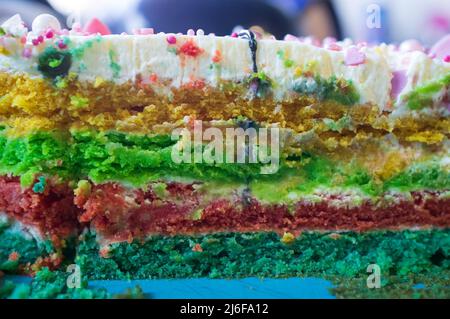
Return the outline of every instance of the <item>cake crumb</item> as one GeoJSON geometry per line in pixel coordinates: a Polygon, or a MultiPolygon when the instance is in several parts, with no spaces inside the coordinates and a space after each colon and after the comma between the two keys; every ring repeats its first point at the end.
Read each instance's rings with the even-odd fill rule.
{"type": "Polygon", "coordinates": [[[330,236],[329,237],[332,239],[336,240],[340,238],[341,236],[340,234],[336,233],[332,233],[328,235],[330,236]]]}
{"type": "Polygon", "coordinates": [[[14,251],[12,252],[11,252],[8,258],[9,261],[18,261],[19,257],[20,259],[20,254],[18,252],[14,251]]]}
{"type": "Polygon", "coordinates": [[[295,236],[293,234],[289,232],[285,232],[282,237],[281,240],[282,243],[287,244],[292,244],[295,240],[295,236]]]}
{"type": "Polygon", "coordinates": [[[192,249],[192,251],[197,252],[203,252],[203,250],[200,244],[197,243],[197,245],[196,243],[192,249]]]}
{"type": "Polygon", "coordinates": [[[109,246],[105,246],[100,249],[99,253],[101,257],[106,259],[111,257],[110,253],[110,249],[109,246]]]}

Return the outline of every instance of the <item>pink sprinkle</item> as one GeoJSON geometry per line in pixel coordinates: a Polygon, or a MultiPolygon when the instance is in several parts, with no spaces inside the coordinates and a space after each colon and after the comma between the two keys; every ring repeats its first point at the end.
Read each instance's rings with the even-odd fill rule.
{"type": "Polygon", "coordinates": [[[325,47],[329,50],[334,51],[342,51],[342,47],[336,43],[330,43],[325,47]]]}
{"type": "Polygon", "coordinates": [[[110,35],[111,33],[110,29],[98,19],[96,18],[94,18],[85,26],[83,31],[91,34],[110,35]]]}
{"type": "Polygon", "coordinates": [[[54,33],[53,30],[50,29],[45,33],[45,37],[48,39],[50,39],[54,37],[54,33]]]}
{"type": "Polygon", "coordinates": [[[32,39],[32,43],[34,46],[38,46],[40,43],[38,39],[32,39]]]}
{"type": "Polygon", "coordinates": [[[447,56],[450,55],[450,33],[443,38],[439,41],[431,48],[430,53],[435,54],[437,58],[443,59],[447,56]]]}
{"type": "Polygon", "coordinates": [[[399,50],[402,52],[406,52],[421,51],[421,52],[425,51],[424,47],[422,45],[419,41],[412,39],[411,40],[407,40],[401,43],[399,50]]]}
{"type": "Polygon", "coordinates": [[[177,40],[175,36],[173,35],[168,35],[166,39],[168,43],[172,45],[175,44],[176,44],[177,40]]]}
{"type": "Polygon", "coordinates": [[[61,40],[61,41],[58,42],[58,48],[62,50],[66,49],[67,47],[68,46],[64,43],[65,42],[61,40]]]}
{"type": "Polygon", "coordinates": [[[361,52],[356,46],[352,46],[347,49],[345,56],[345,65],[350,66],[357,66],[365,63],[366,57],[365,53],[361,52]]]}
{"type": "Polygon", "coordinates": [[[285,35],[284,40],[287,41],[296,41],[299,39],[295,36],[290,34],[286,34],[288,35],[285,35]]]}
{"type": "Polygon", "coordinates": [[[304,40],[305,43],[308,44],[318,47],[321,47],[322,44],[321,44],[320,40],[316,39],[318,38],[310,37],[306,37],[304,40]]]}
{"type": "Polygon", "coordinates": [[[236,38],[238,38],[238,33],[237,32],[233,32],[231,35],[231,37],[236,38]]]}
{"type": "Polygon", "coordinates": [[[450,55],[449,55],[444,58],[444,62],[450,63],[450,55]]]}
{"type": "Polygon", "coordinates": [[[39,35],[37,39],[39,43],[43,43],[44,42],[44,38],[41,34],[40,37],[39,35]]]}
{"type": "Polygon", "coordinates": [[[134,35],[153,35],[154,33],[154,29],[152,28],[142,28],[138,29],[134,29],[133,32],[134,35]]]}
{"type": "Polygon", "coordinates": [[[79,33],[83,32],[82,31],[82,28],[80,23],[77,22],[73,24],[72,27],[72,31],[79,33]]]}
{"type": "Polygon", "coordinates": [[[263,36],[260,32],[256,31],[252,30],[254,31],[252,31],[255,36],[256,39],[258,40],[263,38],[263,36]]]}
{"type": "Polygon", "coordinates": [[[398,96],[402,91],[406,85],[408,79],[405,71],[403,70],[397,70],[399,71],[395,71],[391,74],[393,75],[391,82],[391,97],[395,99],[398,97],[398,96]]]}
{"type": "Polygon", "coordinates": [[[436,58],[436,54],[434,53],[429,53],[428,56],[429,58],[434,59],[436,58]]]}
{"type": "Polygon", "coordinates": [[[332,37],[326,37],[323,41],[323,46],[326,47],[330,46],[331,44],[335,44],[337,42],[336,38],[332,37]]]}
{"type": "Polygon", "coordinates": [[[140,29],[141,35],[153,35],[154,33],[154,29],[152,28],[142,28],[140,29]]]}
{"type": "Polygon", "coordinates": [[[358,42],[357,45],[358,48],[363,48],[368,46],[367,42],[358,42]]]}
{"type": "Polygon", "coordinates": [[[29,47],[25,48],[24,49],[22,55],[22,56],[26,58],[30,58],[32,56],[32,52],[31,48],[27,48],[29,47]]]}

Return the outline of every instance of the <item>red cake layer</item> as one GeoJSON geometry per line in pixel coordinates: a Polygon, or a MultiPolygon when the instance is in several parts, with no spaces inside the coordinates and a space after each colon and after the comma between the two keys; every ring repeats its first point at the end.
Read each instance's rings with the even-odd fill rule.
{"type": "MultiPolygon", "coordinates": [[[[117,184],[110,183],[92,187],[91,194],[77,196],[76,203],[84,211],[79,220],[92,223],[98,232],[107,238],[122,240],[152,234],[184,234],[218,232],[225,231],[243,232],[271,230],[281,232],[288,231],[296,233],[305,230],[346,230],[365,231],[375,229],[396,229],[418,227],[450,227],[450,198],[440,198],[438,192],[412,192],[413,201],[399,199],[396,203],[382,206],[367,202],[355,207],[335,206],[326,200],[319,203],[301,202],[290,208],[286,205],[264,205],[249,196],[237,196],[233,199],[216,199],[205,204],[193,185],[169,184],[167,190],[170,195],[160,200],[152,190],[128,190],[117,184]],[[198,210],[202,210],[201,217],[193,218],[198,210]]],[[[330,197],[327,199],[337,201],[339,197],[330,197]]]]}
{"type": "Polygon", "coordinates": [[[0,211],[28,226],[31,226],[39,231],[43,235],[62,237],[68,236],[79,230],[79,224],[77,217],[80,213],[80,209],[74,205],[74,196],[73,191],[67,184],[55,183],[48,181],[42,193],[35,192],[30,188],[22,189],[19,178],[15,177],[0,176],[0,211]]]}
{"type": "Polygon", "coordinates": [[[33,226],[43,234],[62,237],[79,232],[82,227],[90,224],[104,237],[113,240],[127,240],[152,234],[189,234],[232,231],[237,232],[265,231],[290,232],[295,233],[307,230],[320,230],[335,231],[344,230],[365,231],[379,229],[391,229],[439,227],[450,227],[450,199],[440,196],[438,192],[415,192],[411,194],[414,200],[398,199],[394,203],[381,205],[366,201],[357,206],[339,205],[339,196],[329,196],[322,201],[314,203],[303,201],[292,206],[262,204],[245,192],[227,199],[221,198],[206,200],[193,184],[169,183],[166,188],[166,194],[162,200],[150,187],[146,190],[140,189],[128,189],[118,184],[112,183],[93,185],[88,192],[80,192],[76,197],[73,190],[66,184],[48,182],[43,193],[35,193],[32,188],[22,189],[18,178],[2,176],[0,180],[0,210],[26,225],[33,226]]]}

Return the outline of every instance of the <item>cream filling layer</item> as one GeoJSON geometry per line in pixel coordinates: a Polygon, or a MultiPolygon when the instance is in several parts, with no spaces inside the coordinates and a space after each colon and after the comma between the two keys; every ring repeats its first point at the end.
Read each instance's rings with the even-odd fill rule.
{"type": "MultiPolygon", "coordinates": [[[[68,43],[69,50],[77,51],[69,72],[75,72],[80,80],[92,82],[99,78],[119,84],[134,81],[138,78],[152,86],[161,94],[168,94],[171,88],[178,88],[195,80],[200,80],[215,88],[221,81],[243,81],[251,75],[253,64],[248,40],[229,37],[176,35],[176,44],[168,44],[166,34],[150,35],[62,36],[36,47],[21,43],[19,38],[1,37],[0,44],[7,52],[0,53],[0,72],[25,73],[38,77],[42,76],[38,69],[38,56],[48,47],[63,39],[68,43]],[[198,56],[180,53],[179,48],[188,41],[192,41],[200,50],[198,56]],[[24,48],[32,49],[32,55],[28,58],[23,57],[24,48]],[[165,81],[155,84],[149,80],[152,76],[165,81]]],[[[391,83],[394,71],[401,69],[406,71],[407,83],[401,91],[396,103],[399,108],[405,103],[403,97],[416,88],[433,80],[440,79],[450,72],[450,64],[430,58],[423,52],[400,53],[385,45],[374,47],[364,47],[360,49],[366,56],[365,62],[359,65],[351,66],[345,64],[346,47],[341,51],[333,51],[297,41],[282,41],[263,39],[258,41],[258,47],[256,59],[259,70],[265,73],[273,82],[273,92],[276,100],[288,99],[298,72],[309,71],[326,79],[334,76],[352,81],[361,96],[360,104],[370,103],[378,106],[381,111],[391,109],[391,83]],[[277,56],[281,53],[293,63],[287,67],[285,61],[277,56]]],[[[439,101],[446,92],[442,92],[434,98],[439,101]]]]}

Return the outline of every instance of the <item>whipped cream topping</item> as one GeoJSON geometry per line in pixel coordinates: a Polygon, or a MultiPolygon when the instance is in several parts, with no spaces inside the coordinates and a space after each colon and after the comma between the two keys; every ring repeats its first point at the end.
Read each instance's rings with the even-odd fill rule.
{"type": "MultiPolygon", "coordinates": [[[[17,14],[2,25],[3,34],[0,38],[0,72],[25,73],[33,77],[44,77],[39,70],[39,57],[49,48],[71,53],[70,73],[76,74],[79,80],[92,82],[101,79],[119,84],[138,81],[142,84],[151,86],[161,94],[169,94],[171,88],[207,85],[217,87],[223,81],[245,82],[254,72],[252,56],[247,40],[232,36],[220,37],[199,32],[190,35],[143,32],[133,35],[102,35],[91,28],[90,33],[85,30],[61,30],[58,21],[49,15],[39,16],[33,23],[33,29],[28,31],[17,14]]],[[[427,55],[419,43],[409,41],[398,48],[384,44],[377,46],[369,46],[363,43],[354,45],[350,40],[338,42],[328,38],[321,47],[315,41],[288,36],[283,41],[259,37],[257,43],[256,60],[258,72],[272,81],[271,89],[276,100],[290,99],[294,81],[305,74],[316,76],[326,79],[333,77],[351,82],[359,93],[361,105],[368,103],[378,106],[381,111],[391,111],[395,108],[401,108],[407,96],[417,88],[450,74],[450,62],[427,55]]],[[[438,102],[442,101],[449,94],[447,85],[432,97],[438,102]]]]}

